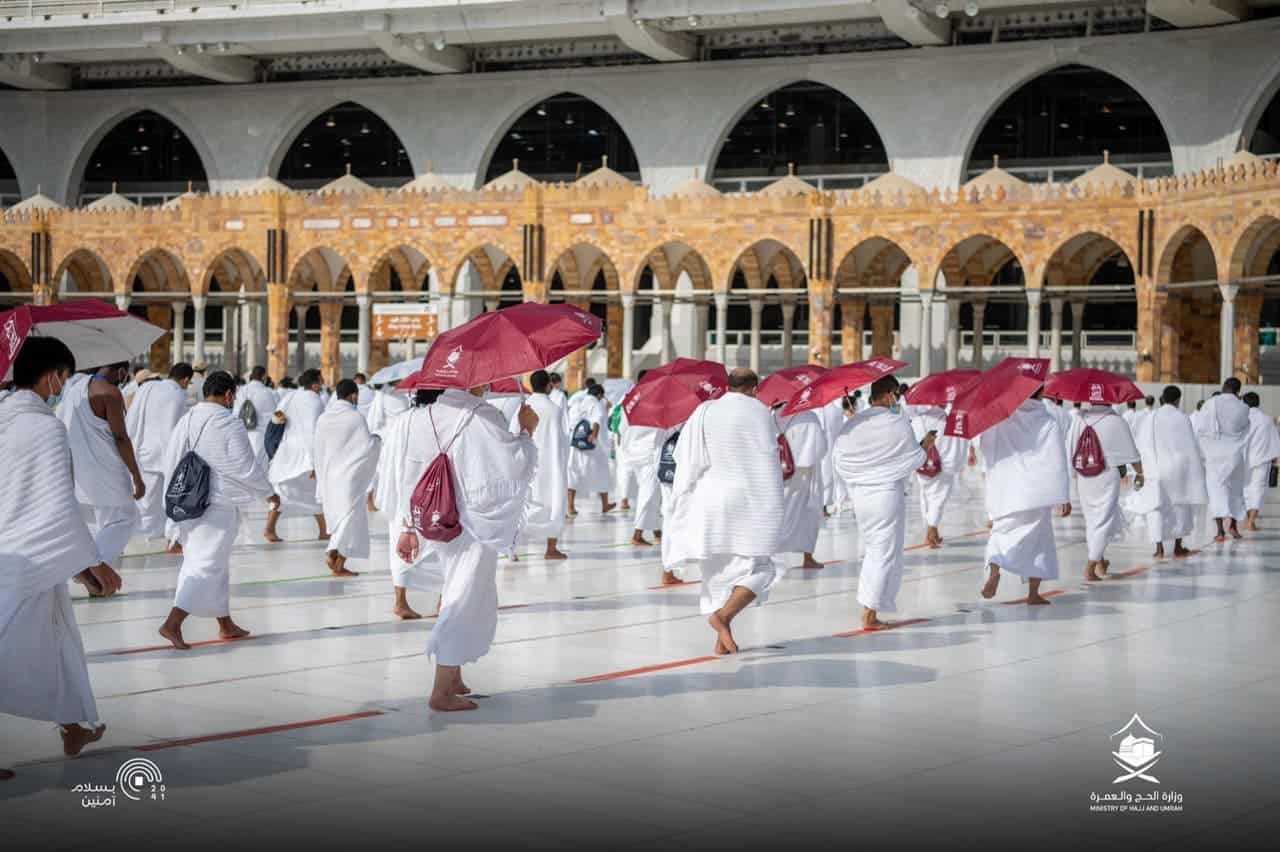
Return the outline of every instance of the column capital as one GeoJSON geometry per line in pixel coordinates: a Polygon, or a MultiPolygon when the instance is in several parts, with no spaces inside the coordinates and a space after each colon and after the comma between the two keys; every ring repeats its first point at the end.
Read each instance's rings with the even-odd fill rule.
{"type": "Polygon", "coordinates": [[[177,309],[184,310],[187,304],[187,299],[175,299],[171,306],[177,309]]]}
{"type": "Polygon", "coordinates": [[[1034,307],[1040,306],[1043,298],[1043,292],[1038,289],[1030,288],[1025,291],[1025,293],[1028,305],[1034,307]]]}
{"type": "Polygon", "coordinates": [[[932,304],[935,295],[933,291],[928,289],[923,289],[919,291],[919,297],[923,306],[926,308],[930,308],[932,304]]]}
{"type": "Polygon", "coordinates": [[[1217,285],[1224,301],[1233,301],[1239,295],[1240,285],[1226,282],[1221,282],[1217,285]]]}
{"type": "Polygon", "coordinates": [[[372,302],[372,297],[367,293],[357,293],[356,298],[357,306],[363,310],[369,308],[372,302]]]}
{"type": "Polygon", "coordinates": [[[198,311],[204,310],[207,304],[208,298],[206,294],[193,294],[191,300],[193,307],[198,311]]]}
{"type": "Polygon", "coordinates": [[[622,306],[624,309],[629,310],[634,309],[636,302],[636,296],[634,292],[623,292],[620,297],[622,306]]]}
{"type": "Polygon", "coordinates": [[[797,308],[797,304],[793,299],[789,299],[781,303],[781,308],[784,315],[794,315],[794,313],[797,308]]]}
{"type": "Polygon", "coordinates": [[[762,311],[764,306],[764,301],[763,297],[753,296],[749,298],[749,305],[752,311],[762,311]]]}
{"type": "Polygon", "coordinates": [[[1052,297],[1049,299],[1051,311],[1059,314],[1062,312],[1066,300],[1062,297],[1052,297]]]}
{"type": "MultiPolygon", "coordinates": [[[[117,308],[122,311],[126,311],[129,309],[131,302],[131,297],[128,295],[116,295],[115,300],[117,308]]],[[[38,300],[34,304],[42,304],[38,300]]]]}

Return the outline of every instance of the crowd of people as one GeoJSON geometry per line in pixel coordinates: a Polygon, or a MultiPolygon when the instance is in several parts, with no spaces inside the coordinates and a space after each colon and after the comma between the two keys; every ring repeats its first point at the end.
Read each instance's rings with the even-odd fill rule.
{"type": "Polygon", "coordinates": [[[0,712],[57,722],[67,756],[103,737],[67,583],[78,582],[93,596],[109,596],[122,588],[121,559],[132,537],[159,539],[181,562],[172,608],[158,632],[178,650],[188,649],[182,627],[189,616],[216,619],[220,638],[231,640],[250,635],[229,612],[232,551],[251,507],[265,507],[264,547],[280,541],[280,518],[311,516],[335,577],[355,576],[348,562],[370,557],[370,514],[378,512],[386,525],[395,617],[417,620],[409,590],[439,597],[426,653],[437,663],[429,705],[438,712],[474,709],[461,669],[488,653],[498,625],[498,559],[533,539],[549,561],[568,558],[561,545],[564,527],[582,511],[629,512],[632,547],[660,547],[663,585],[700,580],[700,608],[714,634],[715,654],[736,653],[732,622],[750,604],[762,605],[788,569],[821,570],[815,551],[826,517],[852,509],[862,549],[857,594],[866,630],[889,628],[903,576],[908,495],[917,492],[929,548],[944,546],[940,530],[957,480],[969,466],[983,471],[989,531],[980,595],[992,599],[1005,572],[1025,579],[1029,606],[1049,605],[1040,585],[1061,576],[1052,518],[1072,512],[1074,490],[1087,535],[1086,580],[1108,577],[1107,546],[1136,521],[1143,524],[1158,556],[1186,557],[1201,540],[1222,542],[1256,528],[1274,462],[1280,455],[1280,431],[1235,377],[1189,415],[1182,410],[1179,387],[1119,410],[1109,405],[1064,405],[1035,394],[972,441],[947,435],[945,407],[909,405],[902,384],[890,374],[824,407],[787,416],[757,399],[758,376],[745,368],[728,372],[727,391],[701,403],[683,423],[664,428],[628,423],[628,412],[594,380],[570,398],[559,375],[540,370],[529,375],[529,395],[493,397],[487,388],[399,391],[390,385],[374,389],[360,373],[328,389],[318,369],[274,384],[259,366],[244,379],[180,362],[163,377],[117,364],[79,372],[69,349],[54,338],[27,339],[0,402],[0,440],[9,451],[9,484],[0,494],[0,712]],[[423,535],[422,490],[443,458],[457,516],[450,536],[423,535]]]}

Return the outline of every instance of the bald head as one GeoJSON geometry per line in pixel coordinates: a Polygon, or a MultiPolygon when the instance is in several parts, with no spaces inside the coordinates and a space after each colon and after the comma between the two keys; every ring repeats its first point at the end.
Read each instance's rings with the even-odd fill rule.
{"type": "Polygon", "coordinates": [[[740,393],[750,396],[754,396],[759,380],[757,374],[749,368],[736,368],[729,373],[728,380],[728,391],[736,393],[740,393]]]}

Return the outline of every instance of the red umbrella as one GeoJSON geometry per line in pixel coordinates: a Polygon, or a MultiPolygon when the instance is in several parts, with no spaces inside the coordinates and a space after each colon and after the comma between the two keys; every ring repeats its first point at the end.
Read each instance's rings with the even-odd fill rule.
{"type": "Polygon", "coordinates": [[[1012,415],[1015,410],[1045,384],[1048,373],[1049,359],[1027,358],[1007,358],[961,389],[954,400],[946,421],[945,435],[971,439],[1012,415]]]}
{"type": "Polygon", "coordinates": [[[497,380],[541,369],[598,340],[601,334],[601,320],[591,313],[567,304],[523,303],[480,315],[460,327],[438,334],[426,355],[421,369],[404,380],[410,387],[467,388],[490,384],[497,380]]]}
{"type": "Polygon", "coordinates": [[[512,397],[519,396],[521,397],[529,395],[530,391],[518,380],[512,376],[512,378],[500,379],[489,384],[489,396],[496,397],[501,396],[512,397]]]}
{"type": "Polygon", "coordinates": [[[1043,395],[1051,398],[1074,402],[1108,404],[1120,404],[1144,399],[1144,394],[1132,381],[1123,376],[1103,370],[1083,368],[1063,371],[1050,375],[1043,395]]]}
{"type": "Polygon", "coordinates": [[[724,366],[716,362],[679,358],[669,364],[648,371],[643,379],[623,397],[622,405],[629,425],[669,428],[683,423],[702,402],[722,396],[727,388],[728,376],[724,366]]]}
{"type": "Polygon", "coordinates": [[[762,381],[757,388],[756,398],[770,408],[779,403],[789,400],[797,393],[827,372],[827,368],[817,365],[802,365],[777,371],[762,381]]]}
{"type": "Polygon", "coordinates": [[[80,300],[73,302],[46,306],[24,305],[0,314],[0,381],[12,380],[12,365],[26,339],[32,336],[56,338],[68,346],[75,358],[77,368],[94,367],[127,361],[148,350],[152,342],[164,334],[165,330],[138,318],[107,303],[96,300],[80,300]]]}
{"type": "Polygon", "coordinates": [[[909,366],[907,362],[898,361],[885,357],[876,357],[871,359],[830,369],[792,397],[782,412],[785,417],[804,411],[820,408],[864,385],[870,384],[882,377],[909,366]]]}
{"type": "Polygon", "coordinates": [[[906,403],[911,405],[944,407],[952,403],[960,390],[970,382],[982,374],[980,370],[969,370],[957,369],[932,374],[911,386],[904,398],[906,403]]]}

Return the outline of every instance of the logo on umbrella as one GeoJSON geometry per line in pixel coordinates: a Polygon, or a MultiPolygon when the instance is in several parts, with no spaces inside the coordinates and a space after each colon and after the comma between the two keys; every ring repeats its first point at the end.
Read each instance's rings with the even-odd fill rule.
{"type": "Polygon", "coordinates": [[[812,394],[812,388],[806,387],[801,393],[799,398],[801,403],[804,403],[808,401],[812,394]]]}
{"type": "Polygon", "coordinates": [[[456,375],[458,371],[458,365],[463,354],[463,348],[460,344],[450,351],[445,360],[444,364],[437,368],[437,374],[443,374],[456,375]]]}
{"type": "Polygon", "coordinates": [[[808,385],[812,381],[812,377],[806,374],[802,374],[797,377],[797,381],[804,385],[808,385]]]}
{"type": "Polygon", "coordinates": [[[1089,397],[1091,402],[1103,402],[1103,388],[1101,384],[1091,384],[1090,386],[1089,397]]]}
{"type": "Polygon", "coordinates": [[[1149,774],[1149,770],[1158,762],[1163,753],[1163,735],[1146,726],[1139,715],[1135,713],[1127,724],[1120,730],[1111,735],[1113,746],[1112,756],[1114,761],[1125,773],[1115,778],[1113,784],[1119,784],[1136,778],[1157,784],[1161,783],[1157,778],[1149,774]]]}
{"type": "Polygon", "coordinates": [[[4,333],[5,341],[8,347],[8,357],[12,359],[21,344],[21,340],[17,332],[16,323],[16,318],[11,316],[5,323],[4,328],[4,333]]]}
{"type": "Polygon", "coordinates": [[[700,382],[700,387],[706,394],[710,395],[714,395],[716,391],[716,387],[707,381],[700,382]]]}

